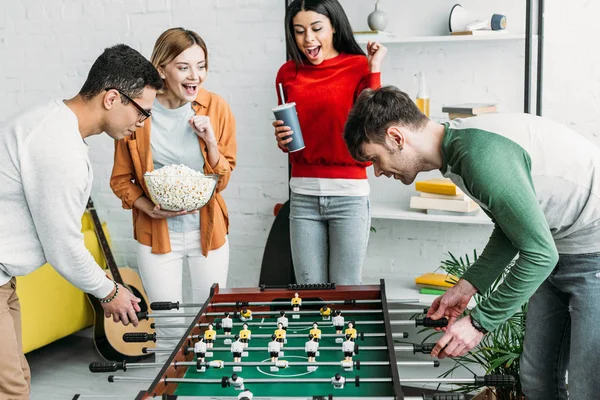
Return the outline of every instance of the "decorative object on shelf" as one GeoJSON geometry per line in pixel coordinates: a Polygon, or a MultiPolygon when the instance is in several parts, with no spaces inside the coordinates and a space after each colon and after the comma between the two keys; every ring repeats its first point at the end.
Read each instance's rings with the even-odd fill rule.
{"type": "Polygon", "coordinates": [[[387,17],[386,13],[378,9],[379,0],[376,0],[375,5],[375,10],[369,14],[367,22],[370,29],[374,31],[384,31],[387,24],[387,17]]]}
{"type": "Polygon", "coordinates": [[[459,4],[455,4],[451,10],[449,20],[449,31],[453,34],[466,34],[466,32],[483,31],[503,31],[506,27],[506,16],[501,14],[494,14],[489,18],[481,18],[468,11],[459,4]]]}
{"type": "Polygon", "coordinates": [[[425,75],[423,71],[419,72],[419,89],[416,98],[416,105],[425,116],[430,117],[430,101],[429,94],[427,88],[425,79],[425,75]]]}
{"type": "MultiPolygon", "coordinates": [[[[480,399],[493,398],[499,400],[520,400],[524,398],[519,377],[520,367],[520,358],[523,348],[528,303],[526,302],[517,313],[503,323],[494,331],[486,334],[477,348],[463,356],[454,358],[456,365],[444,373],[442,377],[451,376],[455,369],[462,368],[468,368],[468,365],[478,365],[484,369],[487,374],[494,374],[513,375],[517,383],[512,389],[485,389],[473,399],[480,399]],[[486,391],[492,391],[495,397],[486,397],[486,391]]],[[[440,269],[447,273],[460,278],[464,273],[478,258],[476,249],[474,250],[472,263],[468,255],[457,259],[453,254],[449,253],[450,258],[441,262],[440,269]]],[[[500,284],[514,265],[514,260],[507,267],[501,275],[485,293],[477,293],[473,296],[477,305],[487,299],[500,284]]],[[[477,388],[465,384],[461,391],[469,392],[477,388]]],[[[429,336],[423,340],[427,341],[429,336]]]]}

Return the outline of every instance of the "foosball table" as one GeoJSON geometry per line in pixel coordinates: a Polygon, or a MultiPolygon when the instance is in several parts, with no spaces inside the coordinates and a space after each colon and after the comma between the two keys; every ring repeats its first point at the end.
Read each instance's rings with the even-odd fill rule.
{"type": "MultiPolygon", "coordinates": [[[[190,315],[180,313],[176,316],[194,316],[174,350],[167,350],[170,355],[155,377],[143,378],[109,375],[110,382],[150,382],[149,387],[138,394],[135,400],[156,399],[265,399],[404,399],[459,400],[465,397],[457,393],[443,393],[409,397],[404,395],[401,385],[419,383],[477,384],[481,386],[513,386],[513,376],[491,375],[464,379],[450,378],[403,379],[399,374],[399,367],[437,367],[440,361],[412,361],[404,359],[406,353],[430,353],[435,343],[402,344],[408,334],[401,332],[403,326],[444,327],[448,322],[444,319],[434,321],[424,317],[411,318],[419,309],[389,307],[408,300],[387,300],[384,280],[378,285],[338,286],[334,284],[315,284],[236,289],[221,289],[215,284],[207,301],[202,305],[161,302],[151,304],[152,313],[139,313],[139,318],[154,318],[154,327],[159,327],[161,317],[173,316],[168,310],[201,306],[199,311],[190,315]]],[[[90,364],[91,372],[111,372],[136,368],[158,367],[155,363],[97,362],[90,364]]],[[[160,340],[156,333],[129,333],[122,338],[127,342],[148,342],[160,340]]],[[[160,348],[146,348],[146,352],[160,352],[160,348]]]]}

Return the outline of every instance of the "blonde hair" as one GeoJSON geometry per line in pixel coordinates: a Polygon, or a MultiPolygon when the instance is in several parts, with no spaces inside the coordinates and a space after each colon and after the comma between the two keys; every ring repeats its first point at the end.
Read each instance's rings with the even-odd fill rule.
{"type": "Polygon", "coordinates": [[[201,37],[196,32],[179,27],[169,29],[161,34],[155,43],[151,58],[151,62],[155,68],[163,67],[171,62],[180,54],[187,49],[195,45],[197,45],[203,50],[206,61],[206,67],[208,70],[208,51],[205,43],[201,37]]]}

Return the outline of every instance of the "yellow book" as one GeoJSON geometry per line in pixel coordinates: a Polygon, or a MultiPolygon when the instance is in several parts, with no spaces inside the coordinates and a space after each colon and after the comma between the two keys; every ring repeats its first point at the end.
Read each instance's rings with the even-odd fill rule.
{"type": "Polygon", "coordinates": [[[415,278],[415,283],[424,287],[433,287],[448,288],[453,287],[456,282],[459,281],[457,277],[449,274],[437,273],[427,273],[415,278]]]}
{"type": "Polygon", "coordinates": [[[449,195],[455,196],[459,195],[464,194],[450,179],[444,178],[435,178],[427,180],[415,182],[415,187],[417,191],[429,193],[449,195]]]}

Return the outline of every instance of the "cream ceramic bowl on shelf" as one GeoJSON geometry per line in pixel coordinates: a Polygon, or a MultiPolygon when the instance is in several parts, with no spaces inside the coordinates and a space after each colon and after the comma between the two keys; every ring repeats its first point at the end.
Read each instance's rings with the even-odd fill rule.
{"type": "Polygon", "coordinates": [[[151,199],[155,204],[160,205],[161,209],[171,211],[191,211],[200,209],[212,198],[220,175],[205,175],[188,167],[181,165],[170,165],[145,174],[144,178],[151,199]]]}

